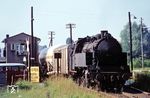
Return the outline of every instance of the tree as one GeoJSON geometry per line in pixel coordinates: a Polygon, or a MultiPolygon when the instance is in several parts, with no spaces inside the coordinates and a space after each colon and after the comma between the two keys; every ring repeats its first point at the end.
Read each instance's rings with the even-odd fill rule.
{"type": "MultiPolygon", "coordinates": [[[[139,55],[140,53],[140,26],[136,24],[138,23],[134,22],[132,25],[132,40],[133,46],[132,50],[133,52],[133,56],[139,55]]],[[[129,35],[130,37],[129,32],[129,24],[128,23],[123,27],[125,28],[121,31],[120,35],[121,39],[121,44],[124,52],[130,53],[130,41],[129,37],[130,39],[129,35]]]]}
{"type": "Polygon", "coordinates": [[[140,48],[141,44],[140,41],[141,43],[141,26],[139,25],[135,22],[132,24],[132,37],[133,51],[132,49],[133,53],[133,57],[137,57],[141,55],[141,46],[140,48]]]}
{"type": "Polygon", "coordinates": [[[144,53],[144,57],[150,58],[150,31],[149,33],[148,28],[145,28],[144,31],[144,36],[143,40],[144,38],[143,43],[143,47],[144,53]]]}
{"type": "MultiPolygon", "coordinates": [[[[133,57],[136,58],[141,56],[141,25],[136,23],[137,22],[133,22],[132,27],[132,44],[133,48],[132,49],[133,53],[133,57]]],[[[130,42],[129,37],[129,24],[127,23],[124,27],[120,34],[121,40],[121,44],[124,52],[130,53],[130,44],[129,40],[130,42]]],[[[149,44],[150,40],[150,32],[148,30],[146,25],[144,23],[143,26],[143,30],[144,28],[143,33],[143,44],[144,52],[144,56],[150,58],[150,42],[149,44]]]]}
{"type": "Polygon", "coordinates": [[[129,31],[128,27],[129,29],[129,24],[127,24],[123,27],[125,28],[121,31],[120,35],[121,39],[121,44],[124,52],[130,53],[129,52],[129,48],[130,50],[129,45],[130,45],[129,42],[129,31]]]}

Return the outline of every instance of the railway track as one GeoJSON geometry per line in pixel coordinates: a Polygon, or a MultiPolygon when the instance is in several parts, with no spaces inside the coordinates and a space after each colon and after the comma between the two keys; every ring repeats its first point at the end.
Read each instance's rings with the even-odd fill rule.
{"type": "Polygon", "coordinates": [[[108,98],[150,98],[150,93],[146,92],[143,91],[132,87],[125,87],[123,92],[121,94],[113,93],[105,93],[108,94],[108,98]]]}
{"type": "Polygon", "coordinates": [[[123,94],[130,97],[127,98],[150,98],[150,93],[146,92],[143,91],[133,87],[126,87],[124,90],[123,94]]]}
{"type": "Polygon", "coordinates": [[[103,98],[150,98],[150,91],[149,93],[136,88],[129,86],[131,87],[126,86],[123,88],[123,92],[119,93],[114,91],[112,92],[113,91],[108,92],[104,92],[96,90],[96,88],[92,88],[92,87],[89,88],[85,87],[81,82],[80,86],[78,83],[76,83],[79,87],[84,88],[85,88],[90,91],[98,93],[101,95],[107,96],[103,98]]]}
{"type": "Polygon", "coordinates": [[[93,89],[88,89],[88,90],[99,93],[101,96],[101,94],[105,96],[107,97],[105,98],[150,98],[150,93],[146,92],[143,91],[132,87],[125,87],[123,92],[121,93],[117,93],[107,92],[97,91],[93,89]]]}

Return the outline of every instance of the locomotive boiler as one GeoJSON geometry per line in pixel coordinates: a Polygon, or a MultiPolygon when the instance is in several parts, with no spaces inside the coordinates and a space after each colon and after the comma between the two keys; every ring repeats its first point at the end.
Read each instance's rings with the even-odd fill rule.
{"type": "Polygon", "coordinates": [[[78,81],[79,84],[83,84],[87,86],[87,87],[94,86],[101,90],[108,90],[106,91],[112,90],[121,91],[122,87],[123,87],[126,80],[129,79],[130,75],[130,72],[129,67],[127,64],[127,54],[122,52],[122,50],[121,46],[118,41],[114,38],[106,31],[102,31],[101,34],[97,34],[96,36],[90,37],[88,36],[84,38],[79,39],[76,43],[75,46],[73,53],[74,57],[74,63],[75,69],[77,72],[75,76],[75,77],[78,81]]]}
{"type": "Polygon", "coordinates": [[[61,45],[53,47],[50,47],[50,49],[46,50],[48,52],[42,52],[45,54],[40,57],[41,66],[47,66],[45,67],[41,67],[45,69],[42,69],[47,71],[47,73],[59,73],[67,75],[71,75],[76,82],[80,85],[82,85],[88,87],[94,87],[98,89],[103,91],[106,90],[106,91],[113,90],[118,91],[120,92],[124,85],[126,80],[128,80],[130,76],[130,70],[128,65],[127,64],[127,54],[123,52],[121,46],[117,40],[111,36],[111,34],[106,31],[101,31],[101,34],[98,34],[94,36],[88,36],[84,38],[80,38],[75,42],[73,44],[61,45]],[[61,54],[61,58],[60,58],[56,60],[55,56],[56,52],[61,54]]]}

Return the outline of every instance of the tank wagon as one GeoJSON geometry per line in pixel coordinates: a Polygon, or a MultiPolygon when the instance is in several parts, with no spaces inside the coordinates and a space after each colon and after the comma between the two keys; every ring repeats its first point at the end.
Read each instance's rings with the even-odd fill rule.
{"type": "Polygon", "coordinates": [[[88,36],[84,38],[80,38],[75,42],[73,44],[63,45],[52,47],[49,48],[48,51],[51,50],[51,52],[46,52],[45,56],[39,57],[41,64],[41,66],[45,66],[43,70],[47,70],[45,71],[50,74],[53,73],[59,73],[67,75],[71,75],[76,82],[80,85],[82,84],[83,85],[87,87],[95,87],[102,91],[107,90],[107,91],[111,90],[115,90],[120,92],[124,85],[127,79],[128,80],[130,76],[130,70],[128,65],[127,64],[127,53],[122,52],[122,50],[121,46],[117,40],[111,36],[111,34],[106,31],[101,31],[101,34],[98,34],[94,36],[88,36]],[[57,54],[61,55],[57,58],[54,56],[57,54]]]}

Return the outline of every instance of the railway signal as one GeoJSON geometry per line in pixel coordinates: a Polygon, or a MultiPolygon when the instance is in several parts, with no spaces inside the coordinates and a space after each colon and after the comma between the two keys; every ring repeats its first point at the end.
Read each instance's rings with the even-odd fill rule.
{"type": "MultiPolygon", "coordinates": [[[[129,20],[129,26],[130,40],[130,54],[131,66],[131,70],[133,70],[133,66],[132,53],[132,31],[131,20],[131,16],[130,12],[128,12],[129,20]]],[[[144,56],[143,43],[143,19],[141,16],[140,21],[141,35],[141,60],[142,68],[144,68],[144,56]]],[[[138,18],[134,16],[134,19],[136,19],[138,18]]]]}

